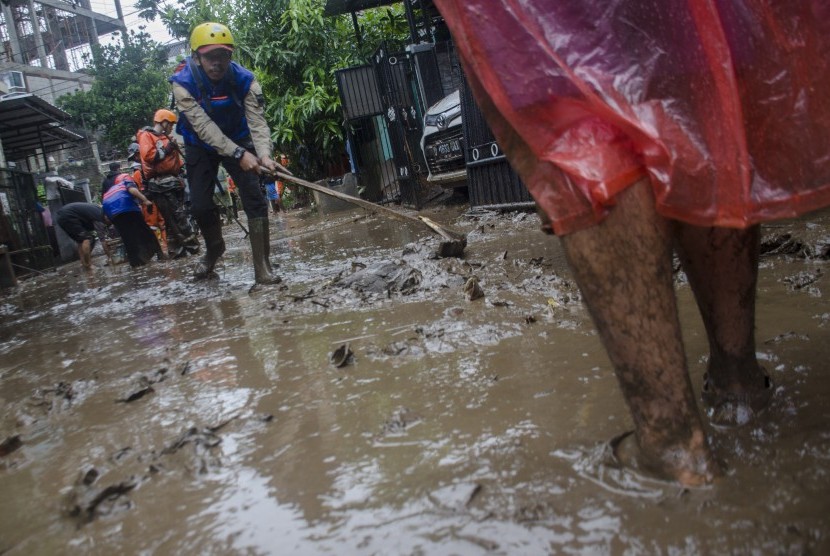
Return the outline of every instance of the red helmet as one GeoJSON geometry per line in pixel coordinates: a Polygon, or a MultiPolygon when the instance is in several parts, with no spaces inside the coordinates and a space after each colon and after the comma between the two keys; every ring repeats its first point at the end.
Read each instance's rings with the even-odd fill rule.
{"type": "Polygon", "coordinates": [[[153,121],[155,123],[159,123],[163,121],[167,121],[171,123],[176,123],[177,117],[175,113],[169,110],[165,109],[160,109],[155,112],[153,121]]]}

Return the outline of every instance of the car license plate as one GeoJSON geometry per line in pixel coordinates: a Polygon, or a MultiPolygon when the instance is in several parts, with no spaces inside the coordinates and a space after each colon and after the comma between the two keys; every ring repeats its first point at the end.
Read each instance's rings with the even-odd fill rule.
{"type": "Polygon", "coordinates": [[[461,151],[460,141],[456,140],[453,140],[448,142],[439,144],[437,150],[440,155],[448,155],[457,153],[461,151]]]}

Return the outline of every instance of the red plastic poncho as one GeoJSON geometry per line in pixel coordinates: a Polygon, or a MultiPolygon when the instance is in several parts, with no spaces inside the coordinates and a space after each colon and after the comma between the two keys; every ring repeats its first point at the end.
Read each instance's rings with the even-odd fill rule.
{"type": "Polygon", "coordinates": [[[435,0],[452,32],[473,91],[501,145],[541,208],[551,217],[556,233],[563,234],[598,223],[613,204],[614,196],[643,174],[650,176],[660,214],[700,226],[744,227],[763,221],[794,216],[830,204],[830,2],[826,0],[435,0]]]}

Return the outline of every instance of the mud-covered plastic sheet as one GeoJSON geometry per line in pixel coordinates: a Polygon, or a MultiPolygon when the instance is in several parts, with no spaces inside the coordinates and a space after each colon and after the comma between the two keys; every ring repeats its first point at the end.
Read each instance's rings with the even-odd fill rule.
{"type": "Polygon", "coordinates": [[[613,204],[613,197],[639,176],[649,175],[661,214],[697,225],[743,227],[762,221],[793,216],[830,204],[830,4],[827,0],[600,0],[580,2],[541,0],[435,0],[451,30],[465,66],[467,78],[500,143],[540,206],[553,218],[556,233],[566,233],[598,222],[613,204]]]}

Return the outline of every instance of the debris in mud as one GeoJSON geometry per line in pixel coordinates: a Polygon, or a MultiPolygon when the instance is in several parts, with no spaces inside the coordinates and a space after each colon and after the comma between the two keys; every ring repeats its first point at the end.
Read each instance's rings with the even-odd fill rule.
{"type": "Polygon", "coordinates": [[[215,425],[206,427],[208,428],[206,429],[212,433],[216,433],[227,425],[231,422],[239,418],[241,416],[238,414],[236,414],[215,425]]]}
{"type": "MultiPolygon", "coordinates": [[[[27,406],[38,411],[46,415],[50,414],[55,409],[60,410],[71,406],[75,402],[78,395],[78,390],[70,383],[61,381],[54,387],[50,388],[36,389],[26,402],[27,406]],[[54,405],[57,400],[59,406],[54,405]]],[[[26,416],[31,418],[33,422],[38,420],[38,417],[32,416],[26,416]]]]}
{"type": "Polygon", "coordinates": [[[179,373],[182,376],[186,375],[189,370],[191,365],[191,361],[189,360],[184,363],[181,366],[179,373]]]}
{"type": "Polygon", "coordinates": [[[478,483],[459,483],[444,487],[432,492],[428,495],[429,499],[435,504],[443,508],[457,512],[466,509],[481,492],[482,486],[478,483]]]}
{"type": "Polygon", "coordinates": [[[785,341],[794,340],[808,341],[810,340],[809,336],[802,334],[798,334],[795,332],[791,331],[786,333],[780,334],[772,338],[765,341],[764,342],[765,345],[777,344],[785,341]]]}
{"type": "Polygon", "coordinates": [[[408,295],[416,291],[422,280],[421,272],[411,267],[402,260],[397,263],[391,262],[383,262],[357,271],[350,275],[336,279],[332,284],[344,287],[348,287],[359,292],[390,295],[397,292],[403,295],[408,295]]]}
{"type": "Polygon", "coordinates": [[[815,272],[806,271],[800,272],[793,276],[783,278],[783,282],[789,284],[792,288],[796,290],[804,288],[818,281],[822,274],[822,270],[817,268],[815,272]]]}
{"type": "Polygon", "coordinates": [[[80,482],[82,485],[89,486],[93,484],[97,479],[100,475],[99,471],[93,467],[84,472],[81,475],[80,482]]]}
{"type": "Polygon", "coordinates": [[[159,383],[165,380],[168,376],[168,367],[162,367],[150,374],[139,377],[139,382],[143,385],[148,386],[159,383]]]}
{"type": "Polygon", "coordinates": [[[761,255],[776,255],[785,254],[813,260],[826,260],[830,259],[830,240],[826,237],[819,239],[813,240],[811,244],[803,240],[795,238],[790,232],[765,237],[761,243],[761,255]]]}
{"type": "Polygon", "coordinates": [[[407,407],[402,407],[397,409],[389,419],[383,424],[382,429],[381,436],[396,435],[402,435],[412,426],[422,421],[422,417],[407,407]]]}
{"type": "Polygon", "coordinates": [[[542,521],[551,518],[549,517],[555,514],[554,508],[549,504],[545,502],[537,502],[532,504],[520,507],[516,512],[514,519],[521,523],[533,523],[542,521]]]}
{"type": "Polygon", "coordinates": [[[185,446],[191,444],[207,448],[212,448],[220,444],[222,440],[216,433],[209,428],[206,428],[201,430],[196,427],[191,427],[183,433],[173,442],[161,451],[161,455],[167,455],[175,453],[185,446]]]}
{"type": "Polygon", "coordinates": [[[451,240],[445,240],[440,242],[435,254],[440,258],[459,258],[463,257],[463,253],[466,246],[466,239],[455,239],[451,240]]]}
{"type": "Polygon", "coordinates": [[[116,403],[130,403],[137,400],[142,398],[146,395],[155,392],[151,385],[145,387],[131,393],[124,397],[116,399],[116,403]]]}
{"type": "Polygon", "coordinates": [[[23,444],[21,440],[19,435],[14,435],[6,438],[0,445],[0,457],[4,457],[14,452],[20,448],[23,444]]]}
{"type": "Polygon", "coordinates": [[[464,285],[463,289],[465,294],[466,299],[469,301],[473,301],[477,299],[483,298],[485,295],[481,287],[480,286],[478,278],[475,275],[470,277],[464,285]]]}
{"type": "MultiPolygon", "coordinates": [[[[84,474],[78,486],[69,494],[67,513],[72,517],[79,518],[82,523],[88,523],[99,517],[107,515],[119,510],[129,509],[133,503],[124,496],[137,487],[140,481],[133,477],[119,483],[111,485],[99,490],[91,488],[91,483],[85,483],[88,474],[84,474]]],[[[91,478],[93,484],[97,476],[97,471],[95,476],[91,478]]]]}
{"type": "Polygon", "coordinates": [[[110,460],[114,463],[118,463],[119,462],[132,451],[132,447],[126,447],[119,450],[110,456],[110,460]]]}
{"type": "Polygon", "coordinates": [[[812,258],[812,253],[811,249],[799,240],[793,238],[791,233],[784,233],[764,238],[761,243],[761,255],[791,254],[806,258],[812,258]]]}
{"type": "Polygon", "coordinates": [[[72,400],[75,396],[75,391],[70,383],[63,382],[59,382],[55,389],[51,391],[54,392],[55,396],[64,398],[66,400],[72,400]]]}
{"type": "Polygon", "coordinates": [[[300,295],[293,295],[292,297],[292,301],[297,302],[304,301],[304,300],[312,298],[315,294],[315,290],[314,289],[310,289],[309,291],[304,294],[300,295]]]}
{"type": "Polygon", "coordinates": [[[395,356],[399,355],[403,353],[409,349],[408,343],[402,341],[398,341],[387,345],[381,350],[384,355],[395,356]]]}
{"type": "Polygon", "coordinates": [[[349,343],[345,343],[337,348],[330,356],[330,361],[332,365],[339,368],[348,365],[353,359],[353,352],[350,348],[349,343]]]}

